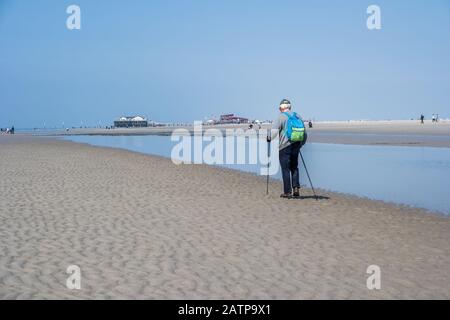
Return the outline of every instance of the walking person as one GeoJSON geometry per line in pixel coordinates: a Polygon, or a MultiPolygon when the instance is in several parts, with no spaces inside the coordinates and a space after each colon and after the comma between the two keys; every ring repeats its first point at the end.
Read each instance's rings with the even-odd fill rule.
{"type": "Polygon", "coordinates": [[[424,124],[424,118],[425,118],[423,114],[422,113],[420,117],[421,123],[422,124],[424,124]]]}
{"type": "Polygon", "coordinates": [[[299,196],[300,184],[299,178],[298,159],[300,148],[306,143],[307,135],[302,118],[295,113],[291,111],[291,104],[289,100],[283,99],[280,104],[279,107],[280,114],[278,118],[273,124],[272,133],[267,136],[268,143],[278,135],[279,137],[279,159],[282,172],[283,184],[283,193],[279,196],[283,198],[288,198],[292,196],[297,197],[299,196]]]}

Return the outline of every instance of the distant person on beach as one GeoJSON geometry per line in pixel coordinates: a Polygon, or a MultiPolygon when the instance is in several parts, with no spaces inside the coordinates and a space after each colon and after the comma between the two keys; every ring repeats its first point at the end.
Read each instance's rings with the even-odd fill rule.
{"type": "Polygon", "coordinates": [[[278,118],[273,124],[272,129],[272,133],[267,136],[267,141],[269,142],[277,136],[279,136],[279,159],[282,172],[283,184],[284,193],[279,196],[283,198],[288,198],[292,196],[297,197],[299,196],[300,183],[299,179],[298,158],[301,147],[306,143],[307,137],[306,131],[304,127],[303,121],[299,115],[291,111],[291,104],[289,100],[283,99],[280,104],[279,107],[280,114],[278,118]]]}
{"type": "Polygon", "coordinates": [[[313,128],[313,124],[312,121],[309,121],[308,123],[308,127],[311,128],[313,128]]]}
{"type": "Polygon", "coordinates": [[[14,126],[13,125],[10,131],[10,134],[14,134],[15,128],[14,130],[14,126]]]}
{"type": "Polygon", "coordinates": [[[425,118],[423,114],[420,116],[421,124],[424,124],[424,118],[425,118]]]}

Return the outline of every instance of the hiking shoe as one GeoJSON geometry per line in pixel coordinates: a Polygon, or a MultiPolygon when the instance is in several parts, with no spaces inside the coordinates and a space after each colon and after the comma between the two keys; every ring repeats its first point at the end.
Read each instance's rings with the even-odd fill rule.
{"type": "Polygon", "coordinates": [[[300,196],[299,192],[300,188],[299,187],[295,187],[293,190],[293,197],[298,197],[300,196]]]}
{"type": "Polygon", "coordinates": [[[291,196],[292,195],[288,193],[284,193],[279,196],[282,198],[290,198],[291,196]]]}

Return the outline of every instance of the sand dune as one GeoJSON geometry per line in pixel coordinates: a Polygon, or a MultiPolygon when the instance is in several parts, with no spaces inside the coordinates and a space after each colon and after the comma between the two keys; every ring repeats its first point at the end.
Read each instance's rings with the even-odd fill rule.
{"type": "Polygon", "coordinates": [[[450,299],[450,220],[424,211],[323,191],[331,199],[318,201],[311,199],[285,201],[278,197],[282,186],[274,180],[270,186],[270,196],[265,196],[265,179],[248,174],[201,165],[191,166],[175,166],[170,160],[115,149],[99,148],[46,138],[0,136],[0,299],[230,299],[370,299],[391,298],[410,299],[425,298],[450,299]],[[382,290],[368,290],[366,286],[366,268],[373,264],[380,265],[382,274],[382,290]],[[66,289],[66,267],[78,264],[82,273],[82,290],[66,289]]]}

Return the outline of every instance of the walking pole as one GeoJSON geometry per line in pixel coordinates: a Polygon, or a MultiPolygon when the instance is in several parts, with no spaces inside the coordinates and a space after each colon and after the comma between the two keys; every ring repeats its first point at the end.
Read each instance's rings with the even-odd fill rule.
{"type": "Polygon", "coordinates": [[[318,198],[317,194],[316,196],[315,190],[311,181],[311,179],[309,173],[307,169],[306,164],[302,155],[301,150],[300,151],[300,155],[307,174],[307,176],[309,180],[313,193],[317,202],[318,198]]]}
{"type": "Polygon", "coordinates": [[[267,173],[267,180],[266,191],[266,195],[270,194],[269,193],[269,176],[270,160],[271,145],[270,141],[267,142],[268,148],[267,146],[268,150],[268,156],[267,173]]]}

